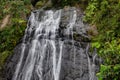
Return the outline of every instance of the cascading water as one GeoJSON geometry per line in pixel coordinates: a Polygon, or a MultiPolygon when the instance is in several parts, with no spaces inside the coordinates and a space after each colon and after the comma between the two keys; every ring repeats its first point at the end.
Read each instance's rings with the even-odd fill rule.
{"type": "Polygon", "coordinates": [[[80,12],[80,10],[73,8],[66,8],[68,9],[54,10],[47,10],[45,11],[41,10],[32,12],[28,22],[28,24],[23,41],[15,51],[15,53],[12,57],[11,59],[12,63],[10,61],[7,65],[7,69],[8,71],[7,76],[7,80],[97,80],[97,78],[95,75],[99,68],[99,65],[96,65],[97,54],[93,55],[93,57],[92,58],[89,54],[90,52],[88,51],[89,47],[88,37],[85,29],[86,25],[84,24],[83,23],[82,19],[83,15],[80,12]],[[11,70],[11,66],[16,69],[11,70]],[[14,60],[15,58],[19,58],[15,61],[14,60]],[[16,67],[12,66],[16,65],[16,67]],[[20,52],[17,51],[19,50],[20,52]],[[14,63],[16,62],[17,64],[14,63]]]}

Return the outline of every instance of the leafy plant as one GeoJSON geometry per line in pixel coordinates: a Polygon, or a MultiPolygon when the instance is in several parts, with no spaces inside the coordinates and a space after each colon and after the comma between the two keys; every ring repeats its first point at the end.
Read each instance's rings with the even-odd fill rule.
{"type": "Polygon", "coordinates": [[[5,28],[1,30],[0,31],[0,45],[1,43],[0,48],[0,71],[4,65],[5,62],[8,56],[10,56],[13,52],[14,48],[20,40],[22,37],[24,33],[26,27],[27,19],[26,15],[30,13],[31,8],[30,1],[28,0],[22,0],[24,1],[18,0],[0,0],[1,5],[0,6],[0,20],[1,22],[4,18],[4,16],[8,15],[12,16],[10,18],[9,24],[5,26],[5,28]]]}
{"type": "Polygon", "coordinates": [[[86,9],[86,15],[84,19],[87,23],[88,22],[93,25],[96,25],[98,29],[99,33],[99,35],[98,36],[93,38],[92,41],[92,47],[96,47],[98,50],[99,55],[104,59],[104,63],[105,64],[101,65],[101,68],[100,73],[98,73],[99,80],[118,80],[120,79],[119,75],[120,77],[120,66],[119,68],[120,62],[120,38],[119,40],[120,36],[120,13],[119,15],[120,11],[120,1],[118,0],[91,0],[89,3],[88,7],[86,9]]]}

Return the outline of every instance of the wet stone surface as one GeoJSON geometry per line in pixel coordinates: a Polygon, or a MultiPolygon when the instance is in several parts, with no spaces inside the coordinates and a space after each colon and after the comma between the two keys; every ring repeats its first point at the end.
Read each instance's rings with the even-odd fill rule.
{"type": "Polygon", "coordinates": [[[82,19],[83,15],[78,9],[74,8],[67,8],[69,9],[53,10],[46,10],[48,11],[41,10],[32,12],[28,24],[22,43],[18,44],[14,50],[14,54],[10,57],[6,63],[5,70],[5,80],[97,80],[96,74],[99,70],[100,63],[100,59],[97,55],[96,51],[92,52],[94,54],[90,55],[92,53],[89,51],[90,47],[89,45],[90,41],[86,31],[86,27],[89,25],[83,23],[82,19]]]}

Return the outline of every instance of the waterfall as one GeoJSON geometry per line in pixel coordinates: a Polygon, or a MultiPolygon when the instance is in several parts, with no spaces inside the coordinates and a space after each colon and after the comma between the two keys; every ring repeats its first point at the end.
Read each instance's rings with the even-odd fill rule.
{"type": "MultiPolygon", "coordinates": [[[[74,8],[67,8],[69,9],[51,10],[38,10],[31,12],[31,16],[30,16],[23,40],[19,47],[20,51],[19,55],[20,55],[16,62],[17,62],[16,66],[14,67],[15,69],[14,71],[6,73],[8,74],[12,73],[12,77],[10,76],[9,75],[8,80],[97,80],[96,73],[96,66],[98,69],[98,65],[94,64],[97,57],[96,53],[95,56],[91,57],[90,58],[88,49],[90,48],[89,46],[88,48],[89,40],[86,30],[86,26],[89,26],[82,21],[83,15],[78,9],[74,8]]],[[[18,55],[12,55],[14,56],[10,59],[14,59],[18,55]]],[[[17,49],[14,51],[18,52],[17,49]]],[[[14,64],[15,65],[13,62],[12,65],[14,64]]],[[[14,53],[17,54],[19,53],[14,53]]]]}

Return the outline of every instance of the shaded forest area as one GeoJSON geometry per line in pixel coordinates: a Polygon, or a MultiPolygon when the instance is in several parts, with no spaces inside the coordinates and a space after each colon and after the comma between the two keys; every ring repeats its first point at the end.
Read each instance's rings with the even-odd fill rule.
{"type": "MultiPolygon", "coordinates": [[[[97,28],[98,32],[98,34],[96,35],[92,34],[92,31],[88,33],[91,35],[92,35],[91,38],[92,48],[96,47],[98,51],[98,54],[103,58],[104,62],[105,63],[101,65],[101,68],[99,73],[97,73],[99,80],[120,80],[120,0],[61,0],[59,7],[72,6],[79,8],[79,7],[83,10],[85,14],[84,18],[84,22],[86,22],[90,24],[92,28],[97,28]]],[[[1,73],[4,68],[4,65],[6,60],[13,52],[14,47],[20,42],[22,37],[24,34],[25,29],[27,25],[27,20],[29,16],[31,11],[33,10],[33,6],[31,5],[30,0],[0,0],[0,67],[1,73]]],[[[36,4],[35,8],[40,8],[46,4],[47,0],[41,0],[36,4]]],[[[50,7],[58,7],[58,6],[53,4],[56,4],[54,3],[51,5],[47,5],[50,7]]]]}

